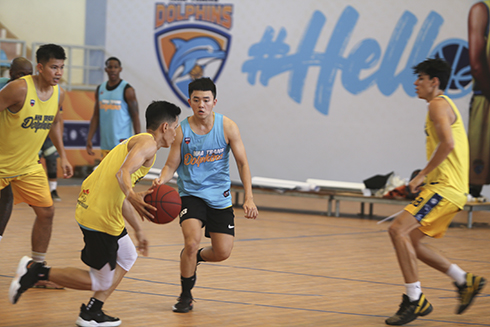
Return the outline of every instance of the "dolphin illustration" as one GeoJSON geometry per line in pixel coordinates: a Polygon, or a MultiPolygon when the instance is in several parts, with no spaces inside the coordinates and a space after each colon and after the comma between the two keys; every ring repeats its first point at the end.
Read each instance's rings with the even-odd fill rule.
{"type": "Polygon", "coordinates": [[[172,79],[174,79],[174,75],[179,67],[184,66],[183,71],[176,77],[180,77],[188,74],[194,67],[199,59],[205,59],[210,58],[217,59],[221,59],[225,58],[226,53],[222,51],[218,43],[214,39],[207,37],[197,37],[187,41],[182,39],[176,38],[171,41],[176,46],[176,51],[169,65],[168,76],[172,79]]]}

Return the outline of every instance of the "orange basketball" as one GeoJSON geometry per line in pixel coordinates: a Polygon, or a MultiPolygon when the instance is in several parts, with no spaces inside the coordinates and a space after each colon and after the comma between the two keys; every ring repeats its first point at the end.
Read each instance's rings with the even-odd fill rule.
{"type": "Polygon", "coordinates": [[[156,208],[157,208],[157,211],[151,213],[155,216],[151,221],[158,224],[164,224],[168,223],[172,221],[179,215],[181,208],[181,199],[177,191],[173,188],[165,184],[162,184],[155,189],[152,193],[146,195],[144,199],[146,203],[150,204],[156,208]]]}

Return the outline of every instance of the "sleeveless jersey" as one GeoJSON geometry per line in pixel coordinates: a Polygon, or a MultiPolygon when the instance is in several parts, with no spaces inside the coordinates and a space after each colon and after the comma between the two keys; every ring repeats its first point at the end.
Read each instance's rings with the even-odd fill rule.
{"type": "Polygon", "coordinates": [[[16,114],[7,109],[0,113],[0,177],[12,177],[43,169],[40,163],[38,154],[49,132],[59,108],[59,86],[53,86],[53,93],[49,99],[45,101],[41,101],[38,97],[32,76],[28,75],[20,78],[26,81],[27,85],[27,91],[23,106],[16,114]]]}
{"type": "MultiPolygon", "coordinates": [[[[140,133],[124,141],[118,145],[102,160],[100,164],[84,181],[78,198],[75,217],[78,223],[84,227],[116,236],[120,235],[125,226],[124,219],[122,215],[122,206],[125,196],[121,189],[117,180],[116,175],[127,156],[128,152],[127,143],[134,137],[139,137],[144,134],[153,137],[150,133],[140,133]]],[[[136,172],[131,175],[131,181],[133,186],[148,173],[151,167],[147,167],[142,166],[136,172]]],[[[153,166],[156,156],[155,156],[151,166],[153,166]]]]}
{"type": "Polygon", "coordinates": [[[232,201],[230,191],[231,181],[229,175],[229,157],[230,147],[227,143],[224,136],[223,121],[223,115],[215,113],[215,119],[213,127],[210,132],[204,135],[199,135],[193,132],[190,126],[187,117],[181,124],[183,136],[181,148],[181,162],[177,170],[178,174],[178,178],[177,182],[180,196],[194,196],[203,199],[210,207],[218,209],[226,208],[232,206],[232,201]]]}
{"type": "MultiPolygon", "coordinates": [[[[460,114],[457,108],[451,99],[444,95],[441,95],[450,105],[456,116],[456,120],[451,126],[452,136],[455,144],[454,148],[445,160],[437,167],[427,175],[425,188],[432,190],[456,205],[462,210],[467,200],[468,187],[469,183],[469,152],[468,141],[463,122],[460,114]]],[[[435,127],[427,113],[425,130],[426,132],[426,140],[427,160],[430,160],[439,143],[435,127]]]]}
{"type": "Polygon", "coordinates": [[[99,122],[101,142],[101,150],[111,150],[122,141],[132,136],[132,121],[128,109],[128,105],[124,99],[124,93],[126,88],[127,82],[122,79],[118,86],[113,90],[107,90],[107,82],[102,83],[99,87],[98,91],[99,111],[99,122]]]}

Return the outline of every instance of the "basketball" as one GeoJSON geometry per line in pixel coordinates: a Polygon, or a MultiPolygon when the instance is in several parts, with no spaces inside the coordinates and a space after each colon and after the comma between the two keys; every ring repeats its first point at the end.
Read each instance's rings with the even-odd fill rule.
{"type": "Polygon", "coordinates": [[[154,216],[154,218],[149,220],[155,223],[160,224],[164,224],[168,223],[172,221],[179,215],[181,208],[181,200],[178,192],[168,185],[163,184],[154,189],[152,193],[146,195],[144,199],[146,203],[150,204],[156,208],[157,208],[156,212],[151,212],[154,216]]]}

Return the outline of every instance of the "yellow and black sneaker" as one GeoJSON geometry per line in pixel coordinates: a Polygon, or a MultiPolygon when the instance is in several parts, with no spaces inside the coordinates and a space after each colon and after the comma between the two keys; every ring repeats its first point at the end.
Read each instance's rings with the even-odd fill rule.
{"type": "Polygon", "coordinates": [[[403,299],[399,309],[395,315],[385,320],[386,325],[396,325],[398,326],[406,324],[414,320],[419,316],[425,316],[432,312],[433,308],[426,298],[424,294],[421,294],[419,299],[415,301],[411,302],[409,298],[406,294],[403,294],[403,299]]]}
{"type": "Polygon", "coordinates": [[[464,285],[460,286],[455,283],[453,284],[457,287],[457,291],[459,296],[460,304],[457,308],[456,313],[461,314],[469,307],[473,300],[476,295],[482,290],[486,283],[486,279],[482,277],[473,275],[472,273],[466,273],[466,282],[464,285]]]}

